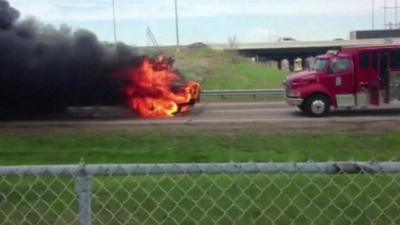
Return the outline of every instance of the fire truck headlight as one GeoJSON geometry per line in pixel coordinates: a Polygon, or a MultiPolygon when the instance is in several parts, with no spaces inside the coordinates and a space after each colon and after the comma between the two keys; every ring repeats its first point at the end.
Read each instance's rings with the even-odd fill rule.
{"type": "Polygon", "coordinates": [[[288,97],[293,97],[298,98],[296,97],[301,97],[301,93],[299,91],[295,91],[293,90],[288,92],[288,97]]]}

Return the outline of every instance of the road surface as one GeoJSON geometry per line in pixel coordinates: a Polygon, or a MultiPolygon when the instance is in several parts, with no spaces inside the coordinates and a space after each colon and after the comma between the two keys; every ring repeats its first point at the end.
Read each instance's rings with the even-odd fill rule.
{"type": "Polygon", "coordinates": [[[351,131],[376,132],[394,130],[400,130],[400,109],[376,110],[341,111],[333,112],[330,117],[322,118],[310,118],[305,116],[296,108],[287,106],[284,102],[254,102],[250,103],[205,103],[197,105],[191,114],[169,119],[157,119],[145,120],[136,118],[121,108],[104,108],[71,110],[70,116],[74,118],[54,118],[50,120],[12,121],[0,122],[0,131],[14,131],[25,132],[34,131],[47,132],[52,131],[56,132],[61,130],[74,131],[130,130],[135,131],[149,129],[165,130],[170,131],[180,130],[184,132],[200,131],[207,132],[226,132],[230,133],[241,132],[280,133],[305,132],[324,132],[351,131]]]}

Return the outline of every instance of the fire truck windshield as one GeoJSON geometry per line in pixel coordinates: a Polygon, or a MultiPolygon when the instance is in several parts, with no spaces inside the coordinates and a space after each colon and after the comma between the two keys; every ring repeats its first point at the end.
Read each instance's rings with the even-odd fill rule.
{"type": "Polygon", "coordinates": [[[315,62],[313,69],[314,71],[321,72],[325,71],[328,63],[328,60],[324,59],[317,59],[315,62]]]}

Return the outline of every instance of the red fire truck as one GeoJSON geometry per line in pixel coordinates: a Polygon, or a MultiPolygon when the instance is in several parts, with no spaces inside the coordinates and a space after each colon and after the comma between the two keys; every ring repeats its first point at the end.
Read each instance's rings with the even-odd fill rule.
{"type": "Polygon", "coordinates": [[[338,51],[328,51],[327,54],[318,56],[311,71],[305,71],[291,75],[284,82],[286,90],[286,99],[289,104],[297,106],[300,110],[311,116],[319,117],[323,116],[327,116],[332,108],[352,109],[353,108],[367,108],[371,107],[376,108],[395,103],[400,97],[400,45],[388,45],[386,46],[368,46],[348,47],[338,51]]]}

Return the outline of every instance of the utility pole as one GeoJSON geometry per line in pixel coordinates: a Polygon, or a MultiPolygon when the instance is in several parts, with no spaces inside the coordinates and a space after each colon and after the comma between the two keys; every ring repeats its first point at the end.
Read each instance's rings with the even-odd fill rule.
{"type": "Polygon", "coordinates": [[[398,7],[399,9],[398,4],[398,0],[395,0],[395,8],[394,6],[395,14],[395,29],[398,29],[399,28],[398,19],[398,7]]]}
{"type": "Polygon", "coordinates": [[[385,0],[383,1],[384,19],[384,25],[385,29],[399,29],[400,27],[398,15],[398,11],[400,7],[398,5],[398,0],[396,0],[389,2],[392,4],[388,5],[387,0],[385,0]],[[389,13],[390,18],[388,21],[388,11],[389,13]],[[394,21],[392,15],[393,17],[392,11],[394,14],[394,21]]]}
{"type": "Polygon", "coordinates": [[[116,19],[116,15],[115,4],[115,0],[112,0],[112,4],[113,16],[113,22],[114,38],[114,42],[116,45],[118,40],[117,38],[117,34],[116,19]]]}
{"type": "Polygon", "coordinates": [[[180,43],[179,30],[179,26],[178,9],[178,4],[177,0],[174,0],[175,4],[175,16],[176,32],[176,51],[179,52],[180,50],[180,43]]]}
{"type": "Polygon", "coordinates": [[[372,30],[376,29],[375,28],[375,0],[372,0],[372,30]]]}
{"type": "Polygon", "coordinates": [[[386,18],[387,8],[386,0],[384,0],[384,4],[383,2],[384,6],[383,5],[384,10],[384,29],[387,29],[387,22],[386,18]]]}

